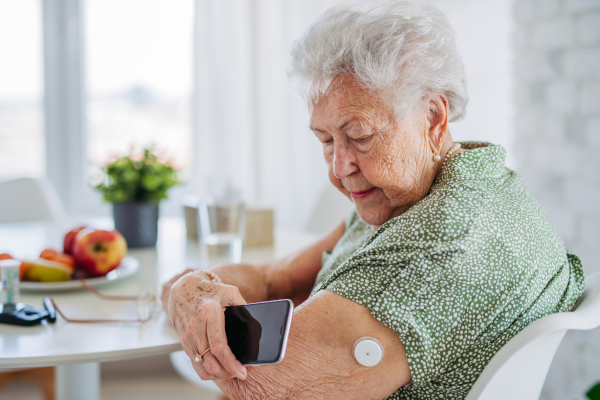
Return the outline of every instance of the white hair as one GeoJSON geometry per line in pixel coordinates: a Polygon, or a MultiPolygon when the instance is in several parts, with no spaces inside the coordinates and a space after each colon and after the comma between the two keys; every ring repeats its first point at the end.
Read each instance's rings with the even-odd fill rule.
{"type": "Polygon", "coordinates": [[[399,117],[404,115],[430,93],[439,92],[446,94],[449,105],[449,122],[463,118],[468,100],[464,69],[455,42],[453,29],[444,14],[434,7],[407,1],[391,1],[376,6],[342,5],[331,8],[317,18],[301,37],[292,44],[290,65],[288,73],[310,106],[330,90],[333,80],[340,75],[352,74],[364,88],[382,95],[391,95],[393,108],[399,117]]]}

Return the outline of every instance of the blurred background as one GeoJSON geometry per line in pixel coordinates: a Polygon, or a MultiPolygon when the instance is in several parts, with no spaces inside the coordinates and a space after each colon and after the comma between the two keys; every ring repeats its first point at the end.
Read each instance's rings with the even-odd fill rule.
{"type": "MultiPolygon", "coordinates": [[[[111,156],[126,154],[133,147],[157,145],[180,171],[184,184],[173,189],[161,209],[162,215],[180,215],[185,196],[219,193],[233,187],[250,202],[263,204],[274,209],[278,228],[304,229],[328,182],[320,145],[309,130],[306,106],[287,81],[286,68],[289,46],[320,13],[338,2],[329,0],[0,0],[0,177],[2,181],[22,177],[47,177],[54,184],[69,216],[108,216],[111,210],[89,183],[111,156]]],[[[454,140],[480,140],[502,144],[508,151],[507,165],[521,174],[533,195],[540,201],[570,249],[580,256],[587,274],[600,270],[600,26],[600,0],[428,0],[446,14],[455,28],[458,46],[466,68],[470,100],[464,120],[449,125],[454,140]]],[[[568,333],[555,359],[541,396],[545,399],[583,399],[585,391],[600,379],[600,331],[568,333]]],[[[103,398],[125,398],[123,374],[103,366],[103,398]]],[[[141,380],[153,373],[151,361],[139,375],[141,380]]],[[[119,372],[118,362],[109,368],[119,372]]]]}

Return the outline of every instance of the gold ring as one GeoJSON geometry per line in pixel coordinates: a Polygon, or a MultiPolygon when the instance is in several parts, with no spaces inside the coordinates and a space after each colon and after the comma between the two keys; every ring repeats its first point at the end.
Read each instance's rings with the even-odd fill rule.
{"type": "Polygon", "coordinates": [[[210,347],[204,351],[201,355],[196,353],[195,362],[200,363],[202,363],[202,358],[209,350],[210,352],[210,347]]]}

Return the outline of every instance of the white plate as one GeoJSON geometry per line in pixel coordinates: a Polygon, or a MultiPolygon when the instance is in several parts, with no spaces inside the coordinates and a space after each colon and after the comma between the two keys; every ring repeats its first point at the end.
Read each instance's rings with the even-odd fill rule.
{"type": "MultiPolygon", "coordinates": [[[[109,273],[105,276],[85,279],[92,286],[96,286],[115,281],[120,280],[135,273],[139,267],[139,262],[136,258],[130,257],[125,257],[117,268],[109,273]]],[[[24,291],[35,291],[39,292],[44,291],[55,291],[79,289],[83,288],[79,280],[70,280],[72,281],[56,282],[30,282],[24,281],[20,282],[20,289],[24,291]]]]}

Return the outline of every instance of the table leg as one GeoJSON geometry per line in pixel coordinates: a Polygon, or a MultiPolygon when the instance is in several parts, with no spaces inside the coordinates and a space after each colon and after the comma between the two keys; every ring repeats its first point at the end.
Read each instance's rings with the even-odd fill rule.
{"type": "Polygon", "coordinates": [[[56,367],[56,378],[57,400],[100,400],[100,363],[87,363],[85,364],[61,365],[56,367]]]}

